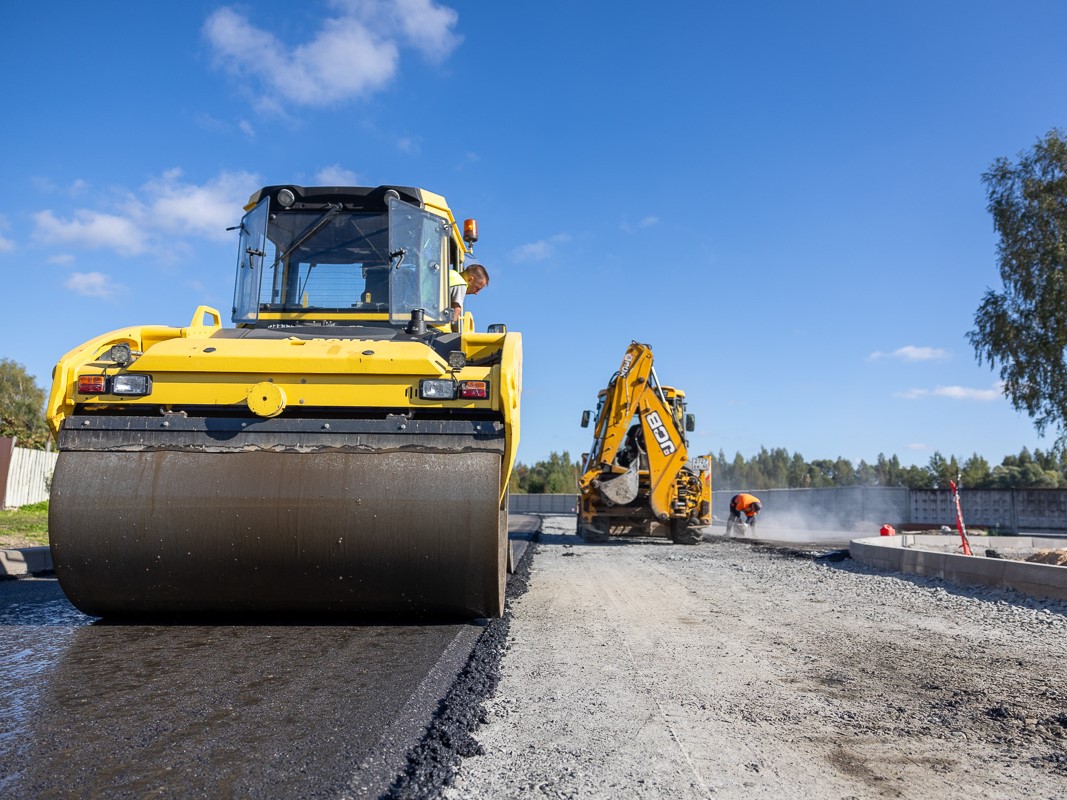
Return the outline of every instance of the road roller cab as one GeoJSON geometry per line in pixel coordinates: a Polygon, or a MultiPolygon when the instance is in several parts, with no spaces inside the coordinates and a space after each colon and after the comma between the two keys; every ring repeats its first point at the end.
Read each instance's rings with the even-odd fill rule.
{"type": "Polygon", "coordinates": [[[187,327],[135,326],[100,335],[64,355],[56,367],[47,413],[60,450],[52,487],[50,535],[57,578],[76,607],[97,616],[182,612],[331,612],[369,614],[496,616],[502,612],[506,548],[506,490],[518,442],[522,339],[498,325],[478,334],[468,312],[453,332],[448,297],[449,271],[460,271],[476,237],[470,223],[465,237],[442,196],[411,187],[266,187],[253,194],[240,225],[232,327],[223,327],[219,311],[201,305],[187,327]]]}

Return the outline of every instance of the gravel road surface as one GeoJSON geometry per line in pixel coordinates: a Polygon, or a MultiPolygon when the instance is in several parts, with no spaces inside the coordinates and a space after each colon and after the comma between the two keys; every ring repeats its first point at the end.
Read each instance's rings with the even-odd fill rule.
{"type": "Polygon", "coordinates": [[[1067,790],[1067,604],[1036,601],[1011,592],[964,589],[935,580],[869,570],[852,562],[717,538],[695,547],[673,546],[662,540],[628,540],[588,546],[574,535],[573,517],[548,517],[525,594],[515,601],[497,692],[487,703],[486,723],[474,732],[485,754],[464,758],[445,797],[652,798],[1062,798],[1067,790]]]}

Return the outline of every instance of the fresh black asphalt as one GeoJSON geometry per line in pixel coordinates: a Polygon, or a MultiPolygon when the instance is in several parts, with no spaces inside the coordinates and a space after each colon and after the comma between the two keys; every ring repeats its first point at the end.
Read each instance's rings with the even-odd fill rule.
{"type": "MultiPolygon", "coordinates": [[[[423,797],[435,795],[450,778],[458,757],[476,746],[469,737],[494,686],[509,619],[438,624],[362,623],[291,621],[286,624],[247,623],[106,624],[80,614],[67,602],[55,579],[37,578],[0,582],[0,779],[0,796],[9,798],[244,797],[252,798],[423,797]]],[[[531,547],[509,583],[509,597],[525,585],[531,547]]],[[[529,540],[536,525],[517,517],[512,538],[529,540]]]]}

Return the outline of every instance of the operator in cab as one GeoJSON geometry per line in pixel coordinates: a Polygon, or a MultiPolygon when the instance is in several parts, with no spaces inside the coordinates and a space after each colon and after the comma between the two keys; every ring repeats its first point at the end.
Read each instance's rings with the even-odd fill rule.
{"type": "Polygon", "coordinates": [[[457,331],[464,311],[464,300],[467,295],[475,295],[489,284],[489,278],[487,270],[480,264],[472,264],[460,272],[449,270],[449,290],[453,332],[457,331]]]}

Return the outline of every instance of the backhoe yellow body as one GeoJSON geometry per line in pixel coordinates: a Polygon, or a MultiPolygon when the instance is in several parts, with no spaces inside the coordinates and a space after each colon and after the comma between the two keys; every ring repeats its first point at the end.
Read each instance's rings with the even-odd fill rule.
{"type": "MultiPolygon", "coordinates": [[[[607,388],[599,393],[594,429],[594,441],[590,452],[584,455],[579,487],[578,532],[588,540],[603,540],[610,535],[667,534],[676,543],[697,543],[702,536],[699,529],[710,524],[711,475],[708,456],[690,457],[686,432],[694,429],[694,419],[686,410],[684,391],[660,384],[654,370],[652,350],[649,345],[632,341],[607,388]]],[[[589,412],[585,412],[583,427],[588,423],[589,412]]]]}

